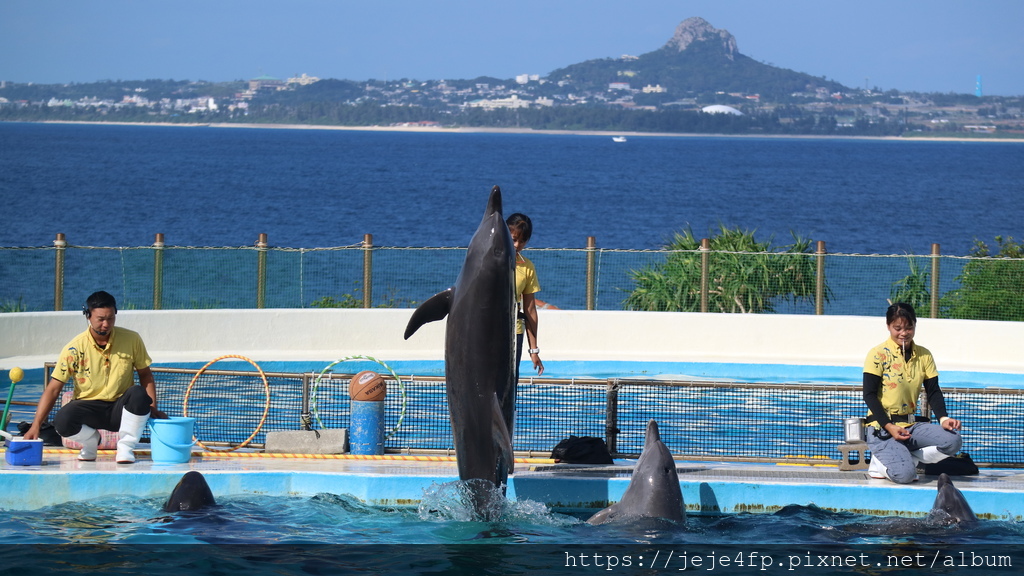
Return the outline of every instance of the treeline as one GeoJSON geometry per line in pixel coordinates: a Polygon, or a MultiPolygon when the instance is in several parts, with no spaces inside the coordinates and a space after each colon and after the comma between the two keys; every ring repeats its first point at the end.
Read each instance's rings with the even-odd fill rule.
{"type": "Polygon", "coordinates": [[[0,106],[0,121],[103,121],[193,123],[223,122],[357,126],[381,126],[417,122],[434,122],[450,127],[515,128],[554,130],[725,134],[806,135],[867,135],[874,136],[897,135],[910,128],[899,121],[889,119],[859,120],[851,125],[840,125],[833,115],[802,115],[798,117],[783,117],[775,113],[713,114],[690,110],[627,110],[596,106],[567,106],[543,108],[486,110],[481,108],[443,109],[433,107],[385,105],[371,101],[354,104],[320,101],[307,101],[294,104],[280,103],[251,103],[248,112],[223,110],[186,113],[157,112],[143,107],[104,108],[67,106],[0,106]]]}

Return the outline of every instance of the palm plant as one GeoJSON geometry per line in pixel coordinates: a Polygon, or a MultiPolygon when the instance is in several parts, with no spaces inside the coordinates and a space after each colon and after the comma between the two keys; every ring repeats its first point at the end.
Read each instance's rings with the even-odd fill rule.
{"type": "MultiPolygon", "coordinates": [[[[710,240],[708,284],[708,309],[719,312],[736,313],[774,312],[774,302],[780,299],[814,298],[815,293],[816,267],[810,250],[812,241],[794,236],[794,242],[780,251],[773,251],[770,239],[762,243],[756,240],[752,231],[720,225],[717,233],[710,240]]],[[[702,269],[700,243],[689,228],[682,233],[675,233],[673,240],[665,247],[668,252],[664,263],[652,265],[630,272],[635,287],[622,305],[630,310],[665,311],[700,311],[702,269]]]]}

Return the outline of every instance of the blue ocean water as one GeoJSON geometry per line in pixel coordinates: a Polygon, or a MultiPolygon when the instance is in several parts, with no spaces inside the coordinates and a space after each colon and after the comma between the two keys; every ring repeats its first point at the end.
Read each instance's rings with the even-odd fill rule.
{"type": "Polygon", "coordinates": [[[478,221],[490,186],[497,184],[504,190],[505,210],[530,213],[536,227],[531,247],[583,247],[589,235],[603,248],[654,249],[688,225],[700,237],[722,224],[756,230],[758,238],[788,244],[792,233],[826,242],[831,253],[925,254],[938,242],[944,254],[967,254],[975,238],[991,242],[995,235],[1018,235],[1024,211],[1024,143],[887,141],[883,140],[632,136],[625,144],[597,135],[508,134],[6,123],[0,125],[0,199],[5,217],[0,232],[0,246],[49,246],[58,232],[78,246],[139,246],[152,244],[155,233],[165,233],[168,246],[248,246],[266,232],[273,247],[341,246],[359,243],[368,232],[377,246],[465,246],[478,221]]]}

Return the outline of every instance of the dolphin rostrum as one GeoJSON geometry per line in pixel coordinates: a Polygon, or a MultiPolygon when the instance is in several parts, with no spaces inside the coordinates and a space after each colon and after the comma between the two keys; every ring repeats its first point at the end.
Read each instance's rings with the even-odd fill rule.
{"type": "Polygon", "coordinates": [[[685,520],[685,508],[675,463],[669,450],[661,440],[657,423],[652,419],[647,424],[644,447],[635,467],[630,481],[620,501],[598,512],[586,521],[591,524],[596,525],[612,522],[627,522],[642,518],[650,518],[681,522],[685,520]]]}
{"type": "MultiPolygon", "coordinates": [[[[514,367],[515,358],[514,309],[515,249],[502,213],[501,193],[498,186],[494,186],[479,226],[471,239],[463,267],[454,285],[430,298],[416,309],[409,321],[404,335],[407,340],[422,324],[447,318],[445,341],[446,391],[460,480],[479,479],[486,480],[502,488],[513,469],[511,434],[515,398],[514,367]]],[[[485,503],[476,501],[476,509],[481,512],[485,503]]]]}
{"type": "Polygon", "coordinates": [[[930,519],[953,523],[970,523],[978,520],[962,493],[953,484],[950,478],[946,473],[941,473],[937,482],[937,494],[932,509],[929,514],[930,519]]]}
{"type": "Polygon", "coordinates": [[[204,476],[198,471],[188,471],[180,480],[173,490],[163,508],[164,512],[187,511],[196,511],[208,506],[214,506],[216,502],[204,476]]]}

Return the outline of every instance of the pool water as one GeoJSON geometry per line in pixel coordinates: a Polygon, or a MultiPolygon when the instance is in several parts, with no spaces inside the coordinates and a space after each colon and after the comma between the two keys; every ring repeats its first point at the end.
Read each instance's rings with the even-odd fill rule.
{"type": "Polygon", "coordinates": [[[243,495],[218,497],[216,506],[197,512],[163,512],[164,499],[122,496],[59,504],[34,511],[0,511],[0,528],[5,544],[353,544],[455,544],[473,542],[504,544],[555,544],[576,542],[626,544],[652,540],[668,544],[706,543],[739,544],[750,542],[790,544],[807,542],[828,543],[962,542],[1024,543],[1024,522],[982,521],[968,526],[931,519],[877,517],[827,511],[813,506],[788,506],[773,514],[691,515],[681,524],[660,521],[592,526],[584,522],[595,510],[553,511],[543,504],[528,500],[506,501],[498,522],[477,522],[457,481],[429,487],[419,507],[372,507],[350,496],[323,493],[310,497],[243,495]]]}
{"type": "MultiPolygon", "coordinates": [[[[855,551],[956,549],[968,545],[973,552],[989,545],[1006,552],[1024,541],[1024,523],[983,521],[967,526],[926,519],[884,518],[832,512],[811,506],[789,506],[775,513],[688,517],[682,524],[658,521],[592,526],[585,522],[592,510],[553,511],[534,501],[506,501],[498,522],[476,522],[457,482],[430,486],[418,508],[368,506],[349,496],[324,493],[309,497],[239,495],[219,497],[217,506],[199,512],[162,512],[163,498],[135,498],[126,496],[60,504],[33,511],[0,511],[2,573],[19,573],[31,566],[33,576],[71,570],[110,573],[180,574],[185,573],[243,574],[440,573],[491,574],[564,573],[566,561],[577,561],[580,554],[616,554],[631,557],[634,566],[664,551],[696,555],[713,553],[774,555],[780,565],[801,554],[829,550],[855,551]]],[[[681,568],[679,557],[664,560],[674,570],[681,568]]]]}

